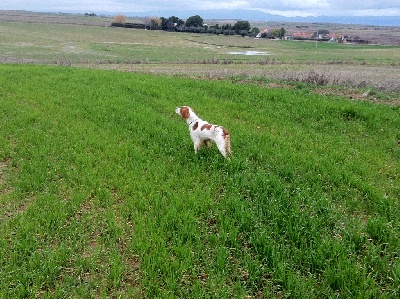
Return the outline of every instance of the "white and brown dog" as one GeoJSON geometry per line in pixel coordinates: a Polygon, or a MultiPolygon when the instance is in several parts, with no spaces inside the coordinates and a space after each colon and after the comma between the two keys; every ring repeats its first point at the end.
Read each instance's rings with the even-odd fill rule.
{"type": "Polygon", "coordinates": [[[215,142],[220,152],[225,158],[229,158],[231,154],[230,143],[230,134],[224,127],[210,124],[206,121],[202,120],[194,113],[193,109],[187,106],[183,106],[179,108],[176,108],[175,112],[183,118],[189,126],[190,135],[194,145],[195,154],[204,143],[207,147],[211,147],[211,141],[215,142]]]}

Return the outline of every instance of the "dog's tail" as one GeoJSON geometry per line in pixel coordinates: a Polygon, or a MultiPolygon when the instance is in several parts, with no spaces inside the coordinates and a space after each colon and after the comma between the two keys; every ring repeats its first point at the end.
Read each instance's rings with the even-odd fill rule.
{"type": "Polygon", "coordinates": [[[226,156],[229,160],[230,157],[232,157],[231,146],[231,142],[230,133],[224,128],[223,127],[223,131],[225,142],[225,148],[226,156]]]}
{"type": "Polygon", "coordinates": [[[226,141],[226,146],[225,144],[226,149],[227,157],[229,160],[232,156],[231,147],[230,140],[230,136],[231,135],[227,136],[226,141]]]}

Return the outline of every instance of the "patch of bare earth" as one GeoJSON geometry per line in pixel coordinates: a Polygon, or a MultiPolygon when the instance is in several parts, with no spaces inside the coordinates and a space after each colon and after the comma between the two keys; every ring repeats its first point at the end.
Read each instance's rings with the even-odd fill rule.
{"type": "MultiPolygon", "coordinates": [[[[6,195],[12,192],[12,187],[7,184],[7,176],[8,174],[9,160],[7,159],[3,161],[0,161],[0,199],[1,199],[6,195]]],[[[0,203],[1,205],[1,200],[0,203]]]]}
{"type": "MultiPolygon", "coordinates": [[[[400,95],[400,67],[391,65],[369,65],[338,63],[336,64],[312,63],[308,64],[296,63],[270,63],[262,64],[255,62],[253,63],[214,64],[208,63],[199,64],[183,63],[119,64],[86,64],[77,66],[98,69],[111,69],[123,71],[161,75],[174,76],[183,76],[195,79],[207,79],[216,80],[236,78],[242,78],[242,82],[259,84],[258,81],[267,80],[289,82],[301,82],[310,83],[318,85],[330,85],[337,86],[344,89],[365,88],[369,88],[383,92],[393,92],[400,95]]],[[[392,101],[396,104],[396,98],[392,101]]]]}
{"type": "Polygon", "coordinates": [[[12,186],[8,185],[7,181],[8,171],[10,163],[10,159],[5,159],[7,160],[0,161],[0,221],[12,218],[19,214],[23,213],[29,206],[32,200],[30,199],[23,199],[19,201],[18,200],[14,201],[7,201],[7,196],[11,194],[13,190],[12,186]]]}
{"type": "Polygon", "coordinates": [[[0,161],[0,195],[1,195],[8,192],[9,191],[6,185],[5,179],[6,177],[6,170],[8,167],[8,161],[6,160],[4,161],[0,161]]]}
{"type": "MultiPolygon", "coordinates": [[[[349,100],[358,101],[364,101],[388,105],[395,107],[396,106],[400,106],[400,96],[396,93],[391,93],[395,95],[393,96],[385,96],[384,99],[380,98],[371,86],[370,90],[364,86],[364,88],[360,88],[348,86],[332,85],[326,86],[329,82],[329,80],[322,79],[324,84],[318,84],[318,82],[310,82],[309,79],[303,79],[299,77],[295,80],[288,80],[273,82],[266,82],[257,80],[253,80],[250,78],[246,78],[239,80],[234,81],[240,84],[253,84],[257,85],[261,87],[272,88],[279,88],[292,89],[296,87],[294,82],[313,83],[307,88],[311,91],[321,95],[334,96],[342,97],[349,100]]],[[[391,92],[386,92],[387,95],[391,92]]],[[[315,80],[318,81],[318,78],[315,80]]]]}
{"type": "Polygon", "coordinates": [[[400,98],[395,98],[395,97],[388,99],[382,100],[372,94],[368,91],[364,92],[356,90],[350,89],[343,89],[323,88],[316,88],[314,91],[319,94],[324,95],[333,95],[340,96],[346,98],[350,100],[360,101],[364,101],[382,104],[386,104],[392,106],[399,106],[400,104],[400,98]]]}

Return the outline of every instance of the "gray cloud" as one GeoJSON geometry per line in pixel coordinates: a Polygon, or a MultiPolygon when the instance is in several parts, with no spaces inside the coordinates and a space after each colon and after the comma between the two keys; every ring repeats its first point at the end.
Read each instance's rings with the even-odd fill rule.
{"type": "Polygon", "coordinates": [[[176,11],[177,16],[182,11],[189,10],[193,11],[197,10],[236,9],[253,9],[265,12],[290,16],[299,15],[305,16],[310,15],[316,16],[321,15],[339,15],[343,16],[362,15],[374,15],[381,16],[383,15],[400,16],[400,2],[392,0],[281,0],[212,0],[201,1],[185,0],[177,0],[173,1],[169,0],[149,1],[115,0],[28,0],[3,0],[0,5],[0,9],[13,10],[25,10],[55,12],[63,12],[80,11],[120,13],[127,12],[149,12],[176,11]]]}

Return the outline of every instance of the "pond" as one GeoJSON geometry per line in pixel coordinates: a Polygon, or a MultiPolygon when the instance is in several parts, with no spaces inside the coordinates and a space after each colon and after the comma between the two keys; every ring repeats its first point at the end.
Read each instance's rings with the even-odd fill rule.
{"type": "Polygon", "coordinates": [[[268,53],[267,52],[257,51],[240,51],[236,52],[228,52],[228,54],[239,55],[268,55],[268,53]]]}

